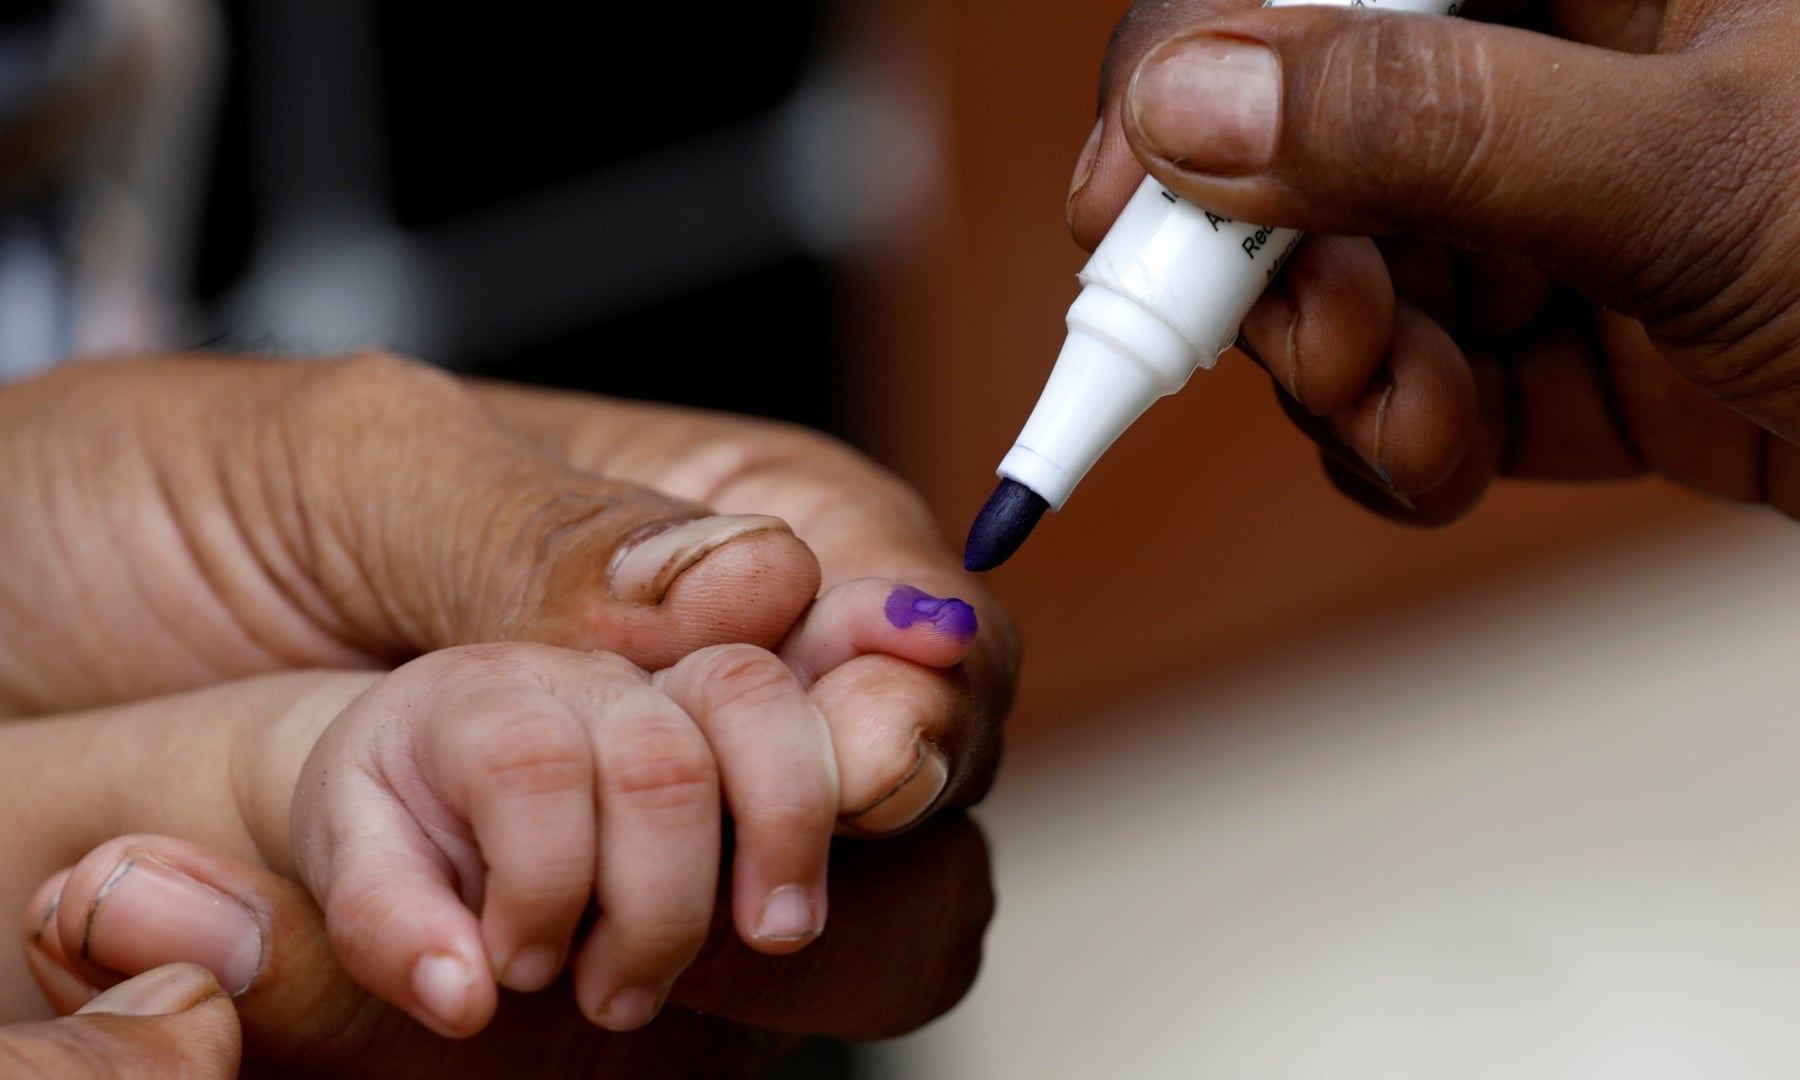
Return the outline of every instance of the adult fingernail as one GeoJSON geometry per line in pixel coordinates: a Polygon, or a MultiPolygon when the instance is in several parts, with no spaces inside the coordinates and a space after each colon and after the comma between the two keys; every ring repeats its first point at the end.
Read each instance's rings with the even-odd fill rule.
{"type": "Polygon", "coordinates": [[[780,518],[758,515],[716,515],[667,526],[652,526],[627,542],[614,557],[609,572],[609,589],[615,598],[629,603],[653,605],[661,602],[677,578],[720,547],[751,536],[774,532],[792,532],[780,518]]]}
{"type": "Polygon", "coordinates": [[[822,921],[814,911],[807,888],[800,885],[786,885],[772,890],[766,899],[757,926],[757,936],[765,940],[778,941],[800,941],[817,936],[822,931],[822,921]]]}
{"type": "Polygon", "coordinates": [[[523,948],[516,953],[506,966],[499,979],[502,985],[515,991],[532,992],[543,989],[555,981],[563,966],[563,955],[560,949],[546,945],[536,945],[523,948]]]}
{"type": "Polygon", "coordinates": [[[174,963],[147,971],[114,986],[95,997],[77,1010],[77,1014],[107,1014],[133,1016],[162,1016],[183,1012],[208,999],[225,992],[212,973],[198,965],[190,963],[174,963]]]}
{"type": "Polygon", "coordinates": [[[199,881],[156,859],[133,855],[120,864],[101,889],[88,916],[81,950],[86,959],[120,973],[145,971],[176,961],[189,961],[205,967],[234,996],[246,990],[263,964],[262,928],[249,908],[232,896],[199,881]]]}
{"type": "Polygon", "coordinates": [[[411,988],[420,1005],[446,1028],[456,1029],[467,1012],[470,989],[473,984],[473,972],[459,957],[443,953],[431,953],[423,956],[416,962],[412,973],[411,988]]]}
{"type": "Polygon", "coordinates": [[[642,1027],[654,1018],[661,1005],[663,994],[657,991],[640,987],[633,987],[618,990],[606,1001],[594,1019],[596,1024],[612,1031],[627,1031],[642,1027]]]}
{"type": "Polygon", "coordinates": [[[873,833],[891,832],[914,823],[934,804],[946,787],[950,773],[948,758],[942,751],[926,740],[920,740],[918,759],[913,769],[895,787],[868,806],[847,816],[849,821],[859,829],[873,833]]]}
{"type": "Polygon", "coordinates": [[[1078,156],[1069,191],[1065,201],[1065,217],[1072,228],[1074,202],[1092,178],[1104,129],[1104,118],[1097,121],[1078,156]]]}
{"type": "Polygon", "coordinates": [[[1238,39],[1200,35],[1173,39],[1156,47],[1138,64],[1129,92],[1129,103],[1138,131],[1152,150],[1178,167],[1203,174],[1242,175],[1266,170],[1273,158],[1278,132],[1281,92],[1279,63],[1274,53],[1262,45],[1238,39]]]}
{"type": "Polygon", "coordinates": [[[1367,402],[1369,394],[1379,393],[1375,406],[1371,428],[1365,441],[1362,429],[1362,418],[1366,405],[1361,403],[1328,418],[1328,428],[1339,442],[1351,450],[1389,495],[1401,495],[1386,464],[1383,444],[1386,419],[1396,388],[1391,379],[1383,374],[1383,385],[1366,392],[1362,402],[1367,402]]]}

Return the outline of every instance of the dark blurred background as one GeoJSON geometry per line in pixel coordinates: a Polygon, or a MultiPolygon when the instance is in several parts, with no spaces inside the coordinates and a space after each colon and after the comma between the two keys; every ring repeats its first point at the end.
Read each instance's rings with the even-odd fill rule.
{"type": "Polygon", "coordinates": [[[221,5],[225,65],[194,280],[208,341],[286,351],[329,351],[375,343],[465,371],[531,382],[769,415],[842,432],[838,287],[824,243],[815,240],[783,185],[822,145],[801,127],[829,55],[821,4],[607,6],[604,10],[545,5],[471,18],[400,2],[229,0],[221,5]]]}

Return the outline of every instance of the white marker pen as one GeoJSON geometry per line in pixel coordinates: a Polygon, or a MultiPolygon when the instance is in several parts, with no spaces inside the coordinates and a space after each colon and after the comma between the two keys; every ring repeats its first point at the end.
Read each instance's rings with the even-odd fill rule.
{"type": "MultiPolygon", "coordinates": [[[[1178,392],[1197,368],[1209,368],[1236,341],[1243,320],[1301,238],[1299,231],[1235,222],[1177,198],[1152,177],[1145,179],[1078,276],[1084,288],[1067,314],[1068,337],[1035,409],[997,471],[1004,481],[975,523],[964,556],[969,570],[991,569],[1013,553],[1044,509],[1059,510],[1098,458],[1158,397],[1178,392]]],[[[1267,7],[1313,3],[1454,15],[1460,5],[1450,0],[1268,0],[1267,7]]]]}

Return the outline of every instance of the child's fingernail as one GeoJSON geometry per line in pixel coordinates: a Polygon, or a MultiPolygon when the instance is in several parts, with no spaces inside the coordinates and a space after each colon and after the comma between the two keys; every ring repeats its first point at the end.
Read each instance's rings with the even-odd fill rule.
{"type": "Polygon", "coordinates": [[[229,894],[207,885],[158,860],[136,854],[127,858],[103,885],[88,916],[81,949],[83,956],[99,965],[123,973],[143,972],[178,960],[197,963],[209,970],[225,990],[235,996],[247,989],[263,963],[263,929],[248,907],[229,894]]]}
{"type": "Polygon", "coordinates": [[[780,518],[758,515],[715,515],[668,526],[652,526],[619,550],[612,561],[608,580],[610,592],[617,600],[650,606],[661,602],[677,578],[712,552],[725,545],[747,537],[772,532],[792,532],[780,518]]]}
{"type": "Polygon", "coordinates": [[[845,817],[859,829],[873,833],[884,833],[902,828],[915,822],[934,804],[946,787],[950,773],[948,759],[941,750],[927,740],[920,740],[919,759],[913,769],[893,788],[866,807],[845,817]]]}
{"type": "Polygon", "coordinates": [[[34,966],[33,973],[48,998],[59,1006],[91,1000],[100,992],[71,969],[67,955],[62,948],[56,924],[56,917],[61,901],[61,891],[72,872],[65,869],[47,881],[33,898],[27,910],[41,907],[28,938],[28,946],[36,952],[43,962],[34,966]]]}
{"type": "Polygon", "coordinates": [[[1073,223],[1073,204],[1092,178],[1104,129],[1104,119],[1097,120],[1078,157],[1068,194],[1065,200],[1065,218],[1072,227],[1073,223]]]}
{"type": "Polygon", "coordinates": [[[1144,57],[1133,76],[1128,101],[1140,134],[1156,153],[1178,167],[1203,174],[1242,175],[1264,171],[1272,161],[1277,140],[1282,87],[1278,59],[1267,47],[1248,41],[1197,34],[1164,42],[1144,57]]]}
{"type": "Polygon", "coordinates": [[[772,941],[799,941],[817,936],[822,931],[822,922],[815,913],[809,897],[809,890],[799,885],[787,885],[772,890],[765,901],[756,932],[759,938],[772,941]]]}
{"type": "Polygon", "coordinates": [[[170,1015],[183,1012],[206,1000],[224,992],[212,973],[194,963],[173,963],[144,972],[114,986],[90,1000],[78,1010],[77,1014],[107,1014],[144,1017],[170,1015]]]}
{"type": "Polygon", "coordinates": [[[456,1029],[467,1012],[470,992],[474,979],[472,970],[458,957],[443,953],[431,953],[423,956],[416,962],[412,975],[411,988],[420,1005],[446,1028],[456,1029]]]}
{"type": "Polygon", "coordinates": [[[532,992],[546,988],[556,979],[563,966],[563,955],[560,949],[546,945],[535,945],[520,949],[507,964],[498,981],[507,988],[522,992],[532,992]]]}
{"type": "Polygon", "coordinates": [[[45,883],[33,898],[32,906],[42,902],[43,908],[34,921],[29,943],[41,947],[48,941],[53,941],[55,937],[55,918],[61,902],[61,891],[72,871],[64,870],[45,883]]]}
{"type": "Polygon", "coordinates": [[[660,1009],[663,993],[642,987],[629,987],[615,992],[603,1005],[593,1021],[598,1025],[612,1031],[623,1031],[634,1030],[648,1024],[660,1009]]]}
{"type": "Polygon", "coordinates": [[[928,622],[941,632],[964,640],[973,638],[978,633],[978,619],[972,606],[958,598],[938,598],[908,585],[899,585],[893,589],[884,606],[884,612],[890,624],[899,629],[908,628],[920,622],[928,622]]]}

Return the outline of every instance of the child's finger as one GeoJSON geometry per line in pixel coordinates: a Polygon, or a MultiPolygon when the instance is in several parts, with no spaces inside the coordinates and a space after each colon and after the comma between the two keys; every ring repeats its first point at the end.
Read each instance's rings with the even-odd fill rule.
{"type": "Polygon", "coordinates": [[[881,834],[912,825],[934,806],[946,788],[961,748],[957,742],[975,708],[967,683],[959,671],[934,671],[892,656],[871,653],[851,659],[828,673],[812,688],[811,697],[825,715],[832,734],[840,780],[839,813],[845,825],[860,833],[881,834]]]}
{"type": "Polygon", "coordinates": [[[601,916],[577,955],[575,967],[577,1000],[583,1012],[597,1025],[617,1031],[639,1028],[656,1015],[673,981],[698,952],[710,928],[721,846],[721,813],[718,766],[704,737],[678,705],[645,682],[632,689],[621,689],[589,716],[596,750],[599,815],[596,895],[601,916]]]}
{"type": "Polygon", "coordinates": [[[969,654],[979,627],[974,607],[958,598],[940,598],[889,580],[870,578],[842,583],[821,597],[780,647],[781,656],[812,691],[829,724],[840,777],[840,813],[857,832],[886,833],[912,824],[933,805],[949,781],[953,734],[975,710],[966,680],[956,668],[969,654]]]}
{"type": "Polygon", "coordinates": [[[424,827],[375,769],[347,768],[307,774],[296,791],[295,857],[299,872],[325,913],[334,950],[347,973],[364,988],[406,1011],[422,1024],[448,1037],[463,1037],[482,1029],[492,1016],[498,999],[477,920],[457,892],[457,873],[424,827]]]}
{"type": "MultiPolygon", "coordinates": [[[[491,966],[502,986],[533,992],[551,984],[562,969],[569,942],[588,903],[595,876],[596,842],[593,744],[586,724],[534,677],[482,683],[470,692],[436,700],[421,762],[431,788],[472,827],[486,870],[481,915],[482,932],[491,966]]],[[[607,676],[592,657],[546,649],[535,650],[554,660],[580,662],[599,681],[607,676]]],[[[641,686],[642,673],[622,660],[608,656],[597,663],[617,666],[619,678],[641,686]]]]}
{"type": "Polygon", "coordinates": [[[827,857],[840,802],[836,762],[828,723],[780,658],[751,646],[720,646],[691,655],[675,667],[654,676],[654,681],[691,715],[711,745],[719,765],[724,796],[734,823],[736,845],[732,872],[733,920],[743,940],[759,951],[776,955],[801,949],[821,932],[825,923],[827,857]]]}
{"type": "Polygon", "coordinates": [[[876,577],[843,582],[820,596],[777,650],[807,687],[851,658],[868,653],[885,653],[931,668],[948,668],[961,662],[968,653],[979,629],[974,607],[959,598],[933,596],[911,586],[876,577]]]}

